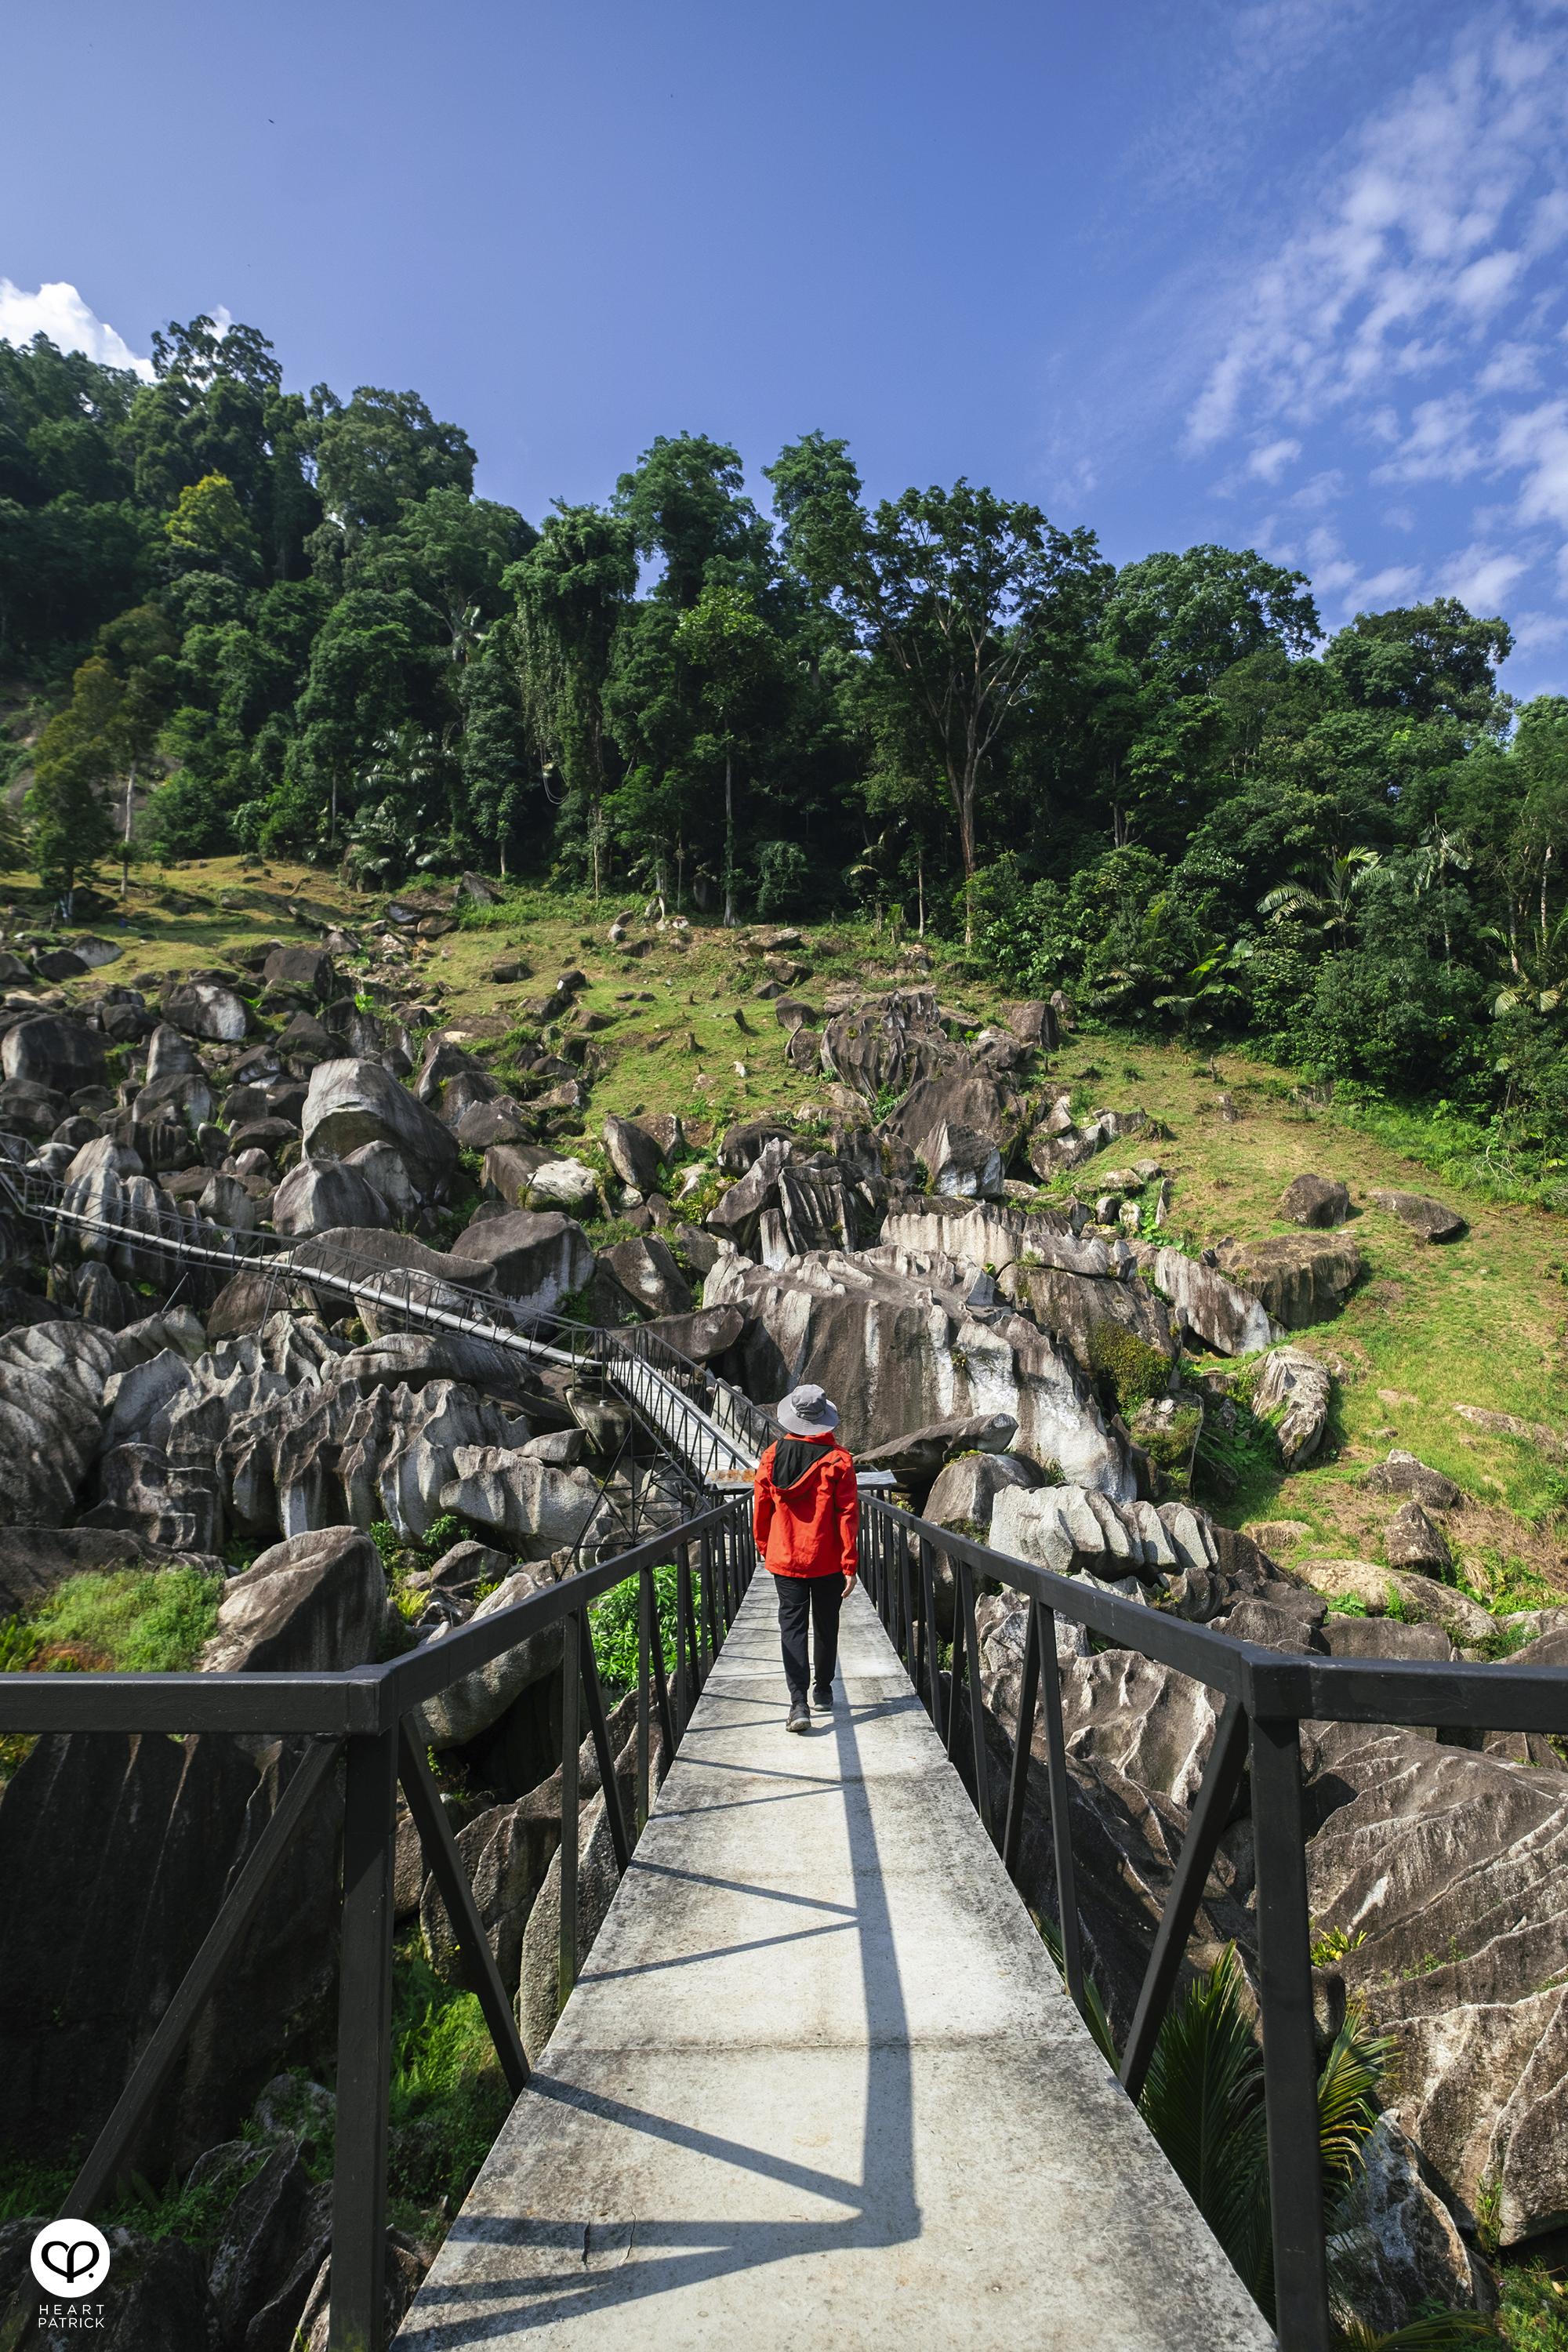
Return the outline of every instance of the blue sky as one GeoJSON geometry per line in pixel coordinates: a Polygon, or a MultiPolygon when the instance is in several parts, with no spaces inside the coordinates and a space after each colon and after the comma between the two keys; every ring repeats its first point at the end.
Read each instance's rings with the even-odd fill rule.
{"type": "Polygon", "coordinates": [[[1254,7],[1147,0],[796,5],[460,0],[438,13],[387,0],[247,7],[79,3],[7,17],[8,133],[0,158],[0,335],[50,329],[106,356],[146,353],[156,323],[221,308],[272,336],[290,384],[412,386],[475,440],[481,489],[539,519],[552,496],[600,499],[657,432],[705,431],[741,448],[753,486],[782,442],[815,426],[846,436],[874,494],[966,475],[1096,530],[1115,561],[1205,540],[1255,547],[1310,574],[1325,622],[1444,592],[1510,619],[1520,642],[1504,680],[1520,696],[1568,688],[1568,5],[1273,0],[1254,7]]]}

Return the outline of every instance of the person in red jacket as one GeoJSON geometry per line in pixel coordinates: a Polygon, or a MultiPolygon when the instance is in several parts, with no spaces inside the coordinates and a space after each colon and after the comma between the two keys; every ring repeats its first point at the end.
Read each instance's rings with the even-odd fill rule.
{"type": "Polygon", "coordinates": [[[753,1529],[764,1564],[776,1580],[783,1658],[790,1701],[786,1728],[799,1734],[809,1729],[807,1629],[812,1629],[815,1672],[814,1704],[819,1712],[831,1712],[840,1607],[858,1571],[858,1496],[853,1460],[833,1438],[840,1415],[819,1386],[798,1385],[773,1411],[785,1433],[761,1458],[754,1482],[753,1529]]]}

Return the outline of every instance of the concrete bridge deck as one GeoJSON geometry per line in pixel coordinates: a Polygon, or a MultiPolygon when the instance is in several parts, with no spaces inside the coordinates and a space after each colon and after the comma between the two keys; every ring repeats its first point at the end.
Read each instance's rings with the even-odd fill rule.
{"type": "Polygon", "coordinates": [[[796,2352],[823,2344],[881,2352],[961,2346],[1006,2352],[1264,2352],[1275,2340],[1086,2032],[862,1591],[846,1602],[837,1709],[804,1738],[786,1736],[773,1579],[757,1574],[575,1991],[398,2335],[400,2352],[552,2345],[572,2351],[796,2352]]]}

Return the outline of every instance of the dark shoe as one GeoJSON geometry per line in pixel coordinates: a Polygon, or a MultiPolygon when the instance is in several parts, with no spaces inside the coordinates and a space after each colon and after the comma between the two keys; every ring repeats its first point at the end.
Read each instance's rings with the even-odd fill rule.
{"type": "Polygon", "coordinates": [[[794,1733],[805,1733],[810,1729],[810,1713],[804,1696],[792,1698],[785,1727],[787,1731],[794,1733]]]}
{"type": "Polygon", "coordinates": [[[834,1696],[831,1687],[826,1689],[813,1690],[811,1705],[817,1713],[831,1713],[834,1706],[834,1696]]]}

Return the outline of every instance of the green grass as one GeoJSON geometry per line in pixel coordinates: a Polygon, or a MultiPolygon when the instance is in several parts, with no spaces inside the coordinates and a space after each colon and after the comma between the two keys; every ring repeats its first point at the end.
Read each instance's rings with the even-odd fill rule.
{"type": "Polygon", "coordinates": [[[223,1580],[189,1568],[153,1571],[130,1570],[86,1573],[66,1580],[26,1621],[12,1620],[5,1630],[0,1663],[12,1671],[25,1671],[42,1649],[86,1653],[80,1661],[120,1672],[174,1673],[192,1671],[216,1627],[223,1580]]]}

